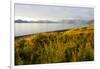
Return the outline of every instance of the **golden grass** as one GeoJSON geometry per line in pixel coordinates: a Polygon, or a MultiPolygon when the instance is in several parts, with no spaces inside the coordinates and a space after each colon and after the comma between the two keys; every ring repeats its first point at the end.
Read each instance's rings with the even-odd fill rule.
{"type": "Polygon", "coordinates": [[[85,61],[90,61],[94,60],[94,30],[93,26],[89,26],[85,27],[79,28],[74,28],[67,31],[55,32],[50,32],[40,33],[32,35],[20,37],[15,37],[15,65],[20,65],[37,64],[53,63],[68,62],[85,61]]]}

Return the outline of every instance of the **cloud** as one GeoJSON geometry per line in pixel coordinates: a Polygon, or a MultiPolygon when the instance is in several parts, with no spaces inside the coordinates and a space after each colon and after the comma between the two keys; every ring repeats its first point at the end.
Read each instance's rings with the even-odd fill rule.
{"type": "MultiPolygon", "coordinates": [[[[63,6],[65,7],[51,6],[38,5],[34,5],[20,4],[15,4],[15,16],[20,17],[24,19],[28,19],[41,20],[39,19],[46,20],[54,20],[69,19],[87,19],[85,20],[93,19],[94,15],[94,9],[93,8],[89,8],[75,7],[69,7],[65,6],[67,7],[63,6]]],[[[15,18],[16,20],[16,17],[15,18]]]]}

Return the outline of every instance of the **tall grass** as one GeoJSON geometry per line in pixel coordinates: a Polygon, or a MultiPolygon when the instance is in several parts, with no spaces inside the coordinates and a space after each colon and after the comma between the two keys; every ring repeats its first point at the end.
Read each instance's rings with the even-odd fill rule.
{"type": "Polygon", "coordinates": [[[89,26],[87,27],[85,27],[73,29],[67,30],[69,31],[53,32],[41,33],[33,35],[20,37],[18,38],[17,36],[15,39],[15,65],[20,65],[37,64],[53,63],[68,62],[85,61],[90,61],[94,60],[94,31],[93,27],[89,26]]]}

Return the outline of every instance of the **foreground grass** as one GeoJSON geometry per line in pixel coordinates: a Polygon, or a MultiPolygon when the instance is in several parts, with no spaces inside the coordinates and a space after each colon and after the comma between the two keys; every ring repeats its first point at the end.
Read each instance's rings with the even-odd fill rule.
{"type": "Polygon", "coordinates": [[[33,35],[26,36],[20,37],[15,37],[15,65],[20,65],[37,64],[53,63],[68,62],[85,61],[90,61],[94,60],[94,31],[93,26],[87,26],[89,27],[84,27],[80,28],[72,29],[66,31],[52,32],[40,33],[33,35]]]}

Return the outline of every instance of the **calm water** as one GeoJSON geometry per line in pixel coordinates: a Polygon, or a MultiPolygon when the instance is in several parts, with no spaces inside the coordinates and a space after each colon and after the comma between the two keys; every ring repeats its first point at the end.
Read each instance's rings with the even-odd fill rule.
{"type": "Polygon", "coordinates": [[[15,36],[19,36],[31,34],[42,32],[53,31],[57,30],[61,30],[70,28],[82,26],[82,24],[76,24],[70,23],[72,24],[64,23],[15,23],[15,36]]]}

